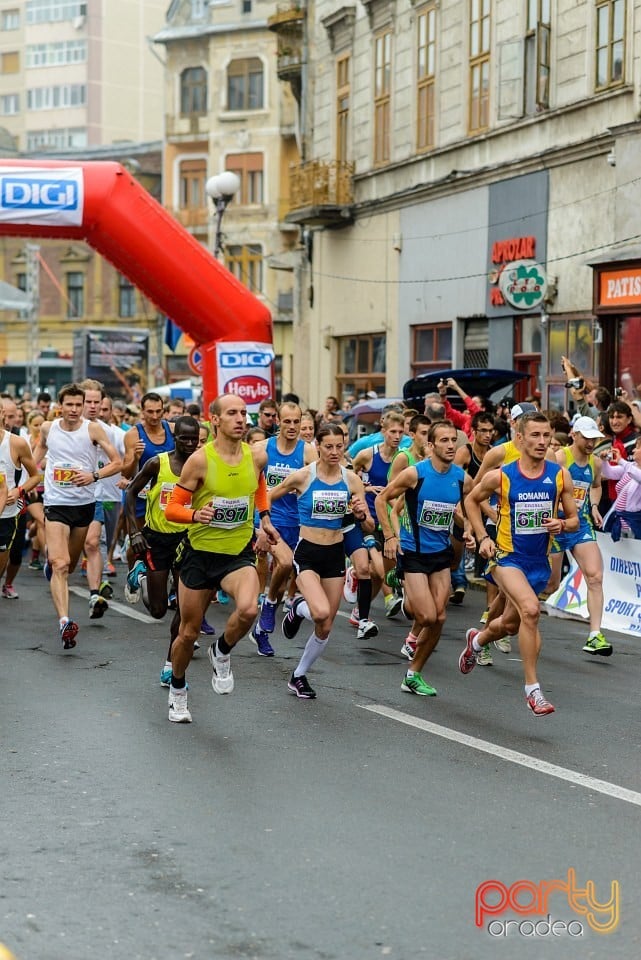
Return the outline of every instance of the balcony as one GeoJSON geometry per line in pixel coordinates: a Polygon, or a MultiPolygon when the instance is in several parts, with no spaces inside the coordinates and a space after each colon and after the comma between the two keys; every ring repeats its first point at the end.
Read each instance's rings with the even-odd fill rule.
{"type": "Polygon", "coordinates": [[[180,224],[191,232],[201,233],[208,228],[209,216],[208,211],[206,207],[200,208],[196,207],[192,208],[182,208],[166,207],[167,210],[180,224]]]}
{"type": "Polygon", "coordinates": [[[279,33],[285,32],[290,33],[293,29],[299,31],[302,36],[302,26],[305,14],[300,2],[294,1],[277,5],[276,12],[269,17],[267,21],[268,29],[274,32],[279,33]]]}
{"type": "Polygon", "coordinates": [[[290,166],[290,210],[285,218],[286,222],[310,226],[332,227],[345,226],[353,221],[353,184],[354,164],[346,161],[333,161],[327,162],[315,160],[290,166]]]}

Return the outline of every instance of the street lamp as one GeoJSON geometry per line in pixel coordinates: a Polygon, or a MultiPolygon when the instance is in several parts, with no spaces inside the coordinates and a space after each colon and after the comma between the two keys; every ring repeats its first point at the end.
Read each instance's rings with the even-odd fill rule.
{"type": "Polygon", "coordinates": [[[212,200],[216,211],[216,228],[214,250],[214,255],[217,259],[223,248],[223,238],[221,226],[223,215],[227,206],[239,189],[241,184],[240,179],[236,174],[230,171],[224,171],[209,178],[206,183],[206,191],[212,200]]]}

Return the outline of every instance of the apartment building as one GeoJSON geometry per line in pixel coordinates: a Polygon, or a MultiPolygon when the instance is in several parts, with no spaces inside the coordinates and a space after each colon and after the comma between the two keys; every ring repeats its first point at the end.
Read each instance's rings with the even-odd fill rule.
{"type": "Polygon", "coordinates": [[[288,221],[301,227],[305,252],[298,275],[294,330],[297,347],[294,381],[316,406],[328,392],[344,395],[372,390],[397,396],[406,378],[433,369],[466,366],[516,367],[529,375],[522,392],[541,390],[544,405],[563,407],[565,399],[560,359],[564,353],[606,385],[641,380],[641,236],[636,215],[641,200],[639,99],[641,81],[640,0],[361,0],[352,3],[341,0],[292,0],[290,7],[303,13],[297,36],[300,86],[301,164],[292,172],[288,221]]]}
{"type": "Polygon", "coordinates": [[[24,153],[94,147],[125,141],[146,142],[161,139],[163,129],[162,66],[148,40],[163,24],[167,0],[0,0],[0,125],[13,142],[16,151],[24,153]]]}
{"type": "Polygon", "coordinates": [[[277,38],[270,26],[279,19],[277,4],[263,0],[176,0],[169,5],[165,25],[153,38],[165,58],[165,143],[163,181],[164,203],[190,232],[211,249],[215,248],[216,218],[205,188],[208,178],[225,170],[235,171],[240,180],[240,189],[226,209],[222,221],[224,262],[229,269],[269,306],[274,322],[277,394],[292,391],[293,367],[292,313],[299,228],[283,220],[289,206],[289,165],[300,160],[297,133],[298,106],[291,85],[278,84],[277,38]]]}

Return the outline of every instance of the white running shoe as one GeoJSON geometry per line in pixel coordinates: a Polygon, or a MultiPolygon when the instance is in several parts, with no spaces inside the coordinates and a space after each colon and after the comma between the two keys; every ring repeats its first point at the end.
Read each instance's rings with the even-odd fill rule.
{"type": "Polygon", "coordinates": [[[412,645],[411,643],[406,640],[401,648],[401,654],[406,657],[410,661],[414,659],[415,654],[416,650],[416,644],[412,645]]]}
{"type": "Polygon", "coordinates": [[[504,654],[510,654],[512,649],[511,642],[511,638],[512,637],[508,636],[495,641],[494,642],[495,648],[504,654]]]}
{"type": "Polygon", "coordinates": [[[169,709],[168,718],[171,722],[180,723],[188,723],[192,722],[192,717],[187,705],[187,690],[176,690],[170,687],[168,701],[168,705],[169,709]]]}
{"type": "Polygon", "coordinates": [[[485,645],[487,646],[483,646],[480,652],[477,656],[477,661],[478,665],[482,666],[493,665],[493,660],[490,652],[489,645],[485,645]]]}
{"type": "Polygon", "coordinates": [[[358,581],[353,566],[349,566],[346,571],[343,589],[343,596],[347,603],[352,605],[356,603],[357,599],[357,593],[358,581]]]}
{"type": "Polygon", "coordinates": [[[379,631],[377,626],[373,621],[366,619],[359,622],[356,638],[358,640],[369,639],[377,636],[379,631]]]}
{"type": "Polygon", "coordinates": [[[234,679],[231,667],[231,658],[230,654],[224,655],[217,655],[215,642],[209,647],[208,656],[213,669],[212,681],[211,681],[214,691],[219,694],[230,694],[234,688],[234,679]]]}

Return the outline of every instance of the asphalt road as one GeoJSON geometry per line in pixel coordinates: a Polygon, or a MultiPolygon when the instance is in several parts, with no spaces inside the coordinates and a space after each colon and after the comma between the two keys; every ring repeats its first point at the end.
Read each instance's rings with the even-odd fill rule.
{"type": "MultiPolygon", "coordinates": [[[[483,597],[470,591],[462,608],[451,608],[441,643],[424,674],[440,695],[419,699],[402,692],[404,622],[388,621],[376,610],[382,633],[360,646],[344,615],[311,678],[319,699],[299,702],[285,687],[306,635],[291,642],[276,634],[277,657],[261,659],[247,640],[233,657],[236,688],[232,696],[216,696],[212,688],[204,645],[189,671],[191,726],[167,721],[167,693],[158,684],[169,624],[150,622],[141,607],[112,609],[102,621],[89,623],[85,599],[73,596],[73,609],[81,625],[77,649],[62,653],[46,584],[40,575],[24,569],[17,581],[19,601],[0,600],[0,739],[2,746],[2,832],[0,836],[0,940],[21,960],[272,958],[365,960],[369,958],[463,960],[494,958],[637,958],[641,953],[641,918],[636,902],[641,848],[641,801],[639,697],[640,639],[613,636],[615,655],[597,660],[581,653],[585,630],[575,623],[543,618],[542,684],[558,713],[536,720],[525,707],[519,658],[494,652],[494,664],[462,678],[456,667],[465,628],[478,621],[483,597]],[[541,901],[541,883],[556,880],[565,884],[541,901]],[[608,902],[614,881],[620,887],[611,910],[583,905],[608,902]],[[524,913],[500,912],[501,902],[521,904],[524,913]],[[474,923],[477,904],[496,909],[474,923]],[[615,930],[597,934],[592,924],[609,923],[615,930]],[[558,926],[535,928],[548,913],[558,926]],[[577,879],[568,895],[568,872],[574,869],[577,879]]],[[[220,628],[225,608],[212,606],[211,621],[220,628]]]]}

